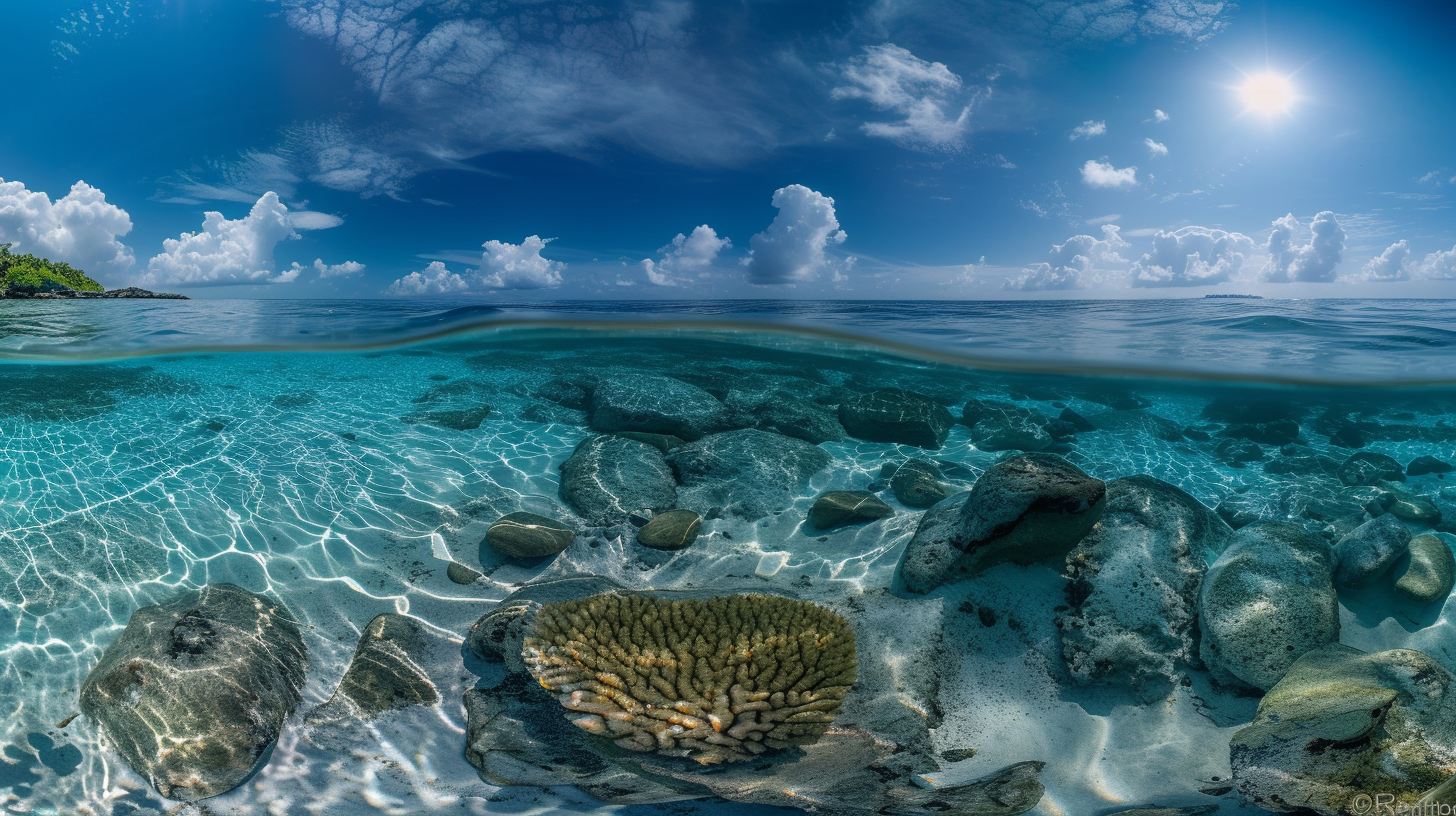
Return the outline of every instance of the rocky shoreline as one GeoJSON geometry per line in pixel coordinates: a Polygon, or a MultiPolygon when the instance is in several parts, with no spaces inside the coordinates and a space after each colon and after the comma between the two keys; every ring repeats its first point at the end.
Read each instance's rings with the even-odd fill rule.
{"type": "Polygon", "coordinates": [[[136,287],[128,287],[100,292],[79,291],[63,287],[47,288],[13,284],[0,289],[0,300],[59,300],[82,299],[147,299],[188,300],[188,296],[166,293],[157,293],[136,287]]]}

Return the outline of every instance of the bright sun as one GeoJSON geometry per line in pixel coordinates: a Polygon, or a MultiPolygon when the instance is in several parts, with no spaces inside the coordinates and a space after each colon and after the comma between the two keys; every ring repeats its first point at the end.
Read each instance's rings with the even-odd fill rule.
{"type": "Polygon", "coordinates": [[[1289,78],[1271,73],[1249,76],[1240,89],[1240,93],[1247,109],[1263,116],[1270,117],[1287,112],[1295,99],[1295,92],[1289,78]]]}

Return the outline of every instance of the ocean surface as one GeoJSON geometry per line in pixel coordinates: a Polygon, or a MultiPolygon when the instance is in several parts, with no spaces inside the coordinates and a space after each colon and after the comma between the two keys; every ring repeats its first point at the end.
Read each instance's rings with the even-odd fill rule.
{"type": "MultiPolygon", "coordinates": [[[[958,422],[937,449],[839,436],[816,443],[830,461],[766,513],[706,513],[698,542],[679,552],[652,551],[635,542],[632,524],[588,525],[561,498],[561,465],[596,431],[590,405],[563,398],[554,382],[669,376],[733,407],[741,423],[766,427],[787,403],[837,426],[835,405],[880,388],[910,389],[959,417],[971,398],[1014,406],[1037,425],[1071,413],[1088,421],[1045,446],[1101,481],[1146,474],[1175,485],[1221,515],[1289,519],[1329,538],[1345,534],[1371,499],[1321,468],[1361,452],[1387,454],[1403,466],[1420,456],[1456,459],[1456,332],[1452,301],[796,302],[788,301],[457,304],[420,301],[0,301],[0,800],[7,812],[71,814],[249,814],[460,813],[793,814],[795,809],[710,800],[610,806],[575,788],[489,785],[466,760],[463,690],[500,681],[463,648],[470,625],[521,586],[563,576],[599,575],[636,589],[783,593],[879,618],[859,632],[861,659],[905,681],[895,693],[936,709],[930,740],[941,759],[923,784],[953,788],[1022,761],[1046,762],[1036,816],[1107,814],[1149,804],[1262,814],[1229,790],[1229,738],[1252,719],[1259,699],[1219,687],[1193,665],[1156,700],[1069,677],[1059,628],[1069,592],[1062,561],[1006,565],[917,597],[897,585],[896,568],[925,511],[897,502],[881,472],[915,458],[932,462],[949,494],[964,491],[1011,449],[989,444],[958,422]],[[302,701],[261,770],[240,788],[195,806],[164,800],[114,753],[95,722],[76,715],[80,685],[138,608],[225,581],[283,603],[302,628],[309,658],[302,701]],[[440,702],[389,713],[346,732],[324,734],[303,718],[333,695],[367,624],[382,612],[409,615],[460,659],[434,675],[440,702]],[[579,530],[569,548],[547,559],[505,559],[482,542],[488,524],[516,510],[557,517],[579,530]],[[804,521],[816,497],[834,489],[874,491],[894,512],[871,522],[820,532],[804,521]],[[1247,440],[1242,423],[1292,421],[1297,438],[1247,440]],[[482,574],[468,585],[446,575],[452,562],[482,574]]],[[[1456,672],[1456,603],[1414,604],[1378,587],[1340,595],[1340,643],[1363,650],[1416,649],[1456,672]]],[[[1422,473],[1399,488],[1456,517],[1449,473],[1422,473]]],[[[1441,522],[1410,521],[1412,533],[1441,532],[1441,522]]]]}

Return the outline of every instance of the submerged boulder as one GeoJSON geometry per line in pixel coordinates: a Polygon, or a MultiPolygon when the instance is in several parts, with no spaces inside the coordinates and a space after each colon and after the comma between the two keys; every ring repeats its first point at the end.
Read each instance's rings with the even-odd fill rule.
{"type": "Polygon", "coordinates": [[[756,429],[743,429],[708,436],[675,450],[666,458],[679,481],[678,504],[708,518],[731,514],[755,520],[788,506],[814,475],[826,468],[832,459],[827,452],[807,442],[756,429]]]}
{"type": "Polygon", "coordinates": [[[1108,482],[1104,517],[1067,557],[1069,611],[1058,620],[1064,657],[1074,679],[1084,683],[1109,683],[1131,687],[1147,699],[1155,698],[1171,688],[1180,669],[1195,662],[1198,598],[1209,554],[1222,552],[1234,533],[1215,513],[1178,487],[1149,476],[1133,476],[1108,482]]]}
{"type": "Polygon", "coordinates": [[[813,401],[795,389],[783,385],[757,389],[731,388],[724,399],[728,407],[743,413],[752,427],[817,444],[828,441],[843,441],[847,435],[837,416],[837,408],[813,401]]]}
{"type": "Polygon", "coordinates": [[[894,512],[892,508],[872,493],[865,491],[831,491],[818,497],[809,511],[807,521],[816,529],[825,530],[847,525],[872,521],[888,516],[894,512]]]}
{"type": "Polygon", "coordinates": [[[1396,592],[1421,603],[1429,603],[1442,600],[1449,596],[1456,581],[1456,559],[1450,546],[1440,536],[1428,534],[1410,539],[1408,549],[1410,556],[1408,563],[1398,568],[1394,575],[1396,592]]]}
{"type": "Polygon", "coordinates": [[[944,444],[954,420],[947,409],[929,397],[915,392],[896,388],[873,391],[846,401],[840,405],[839,420],[849,435],[867,441],[897,443],[935,450],[944,444]]]}
{"type": "Polygon", "coordinates": [[[503,516],[486,530],[485,542],[496,552],[509,558],[537,558],[556,554],[570,546],[577,532],[570,526],[558,520],[527,512],[514,512],[503,516]]]}
{"type": "Polygon", "coordinates": [[[1415,457],[1407,466],[1406,471],[1407,476],[1418,476],[1432,474],[1442,474],[1452,472],[1456,467],[1449,463],[1428,455],[1415,457]]]}
{"type": "Polygon", "coordinates": [[[1446,668],[1419,651],[1400,649],[1369,654],[1334,643],[1301,656],[1261,700],[1253,723],[1233,735],[1230,753],[1233,775],[1241,800],[1267,810],[1313,812],[1328,815],[1373,812],[1367,805],[1375,793],[1389,797],[1387,813],[1403,812],[1451,776],[1456,763],[1456,680],[1446,668]]]}
{"type": "Polygon", "coordinates": [[[1369,585],[1386,572],[1406,551],[1411,538],[1410,530],[1394,515],[1383,515],[1364,523],[1340,539],[1334,546],[1335,563],[1334,584],[1339,589],[1355,589],[1369,585]]]}
{"type": "Polygon", "coordinates": [[[907,461],[895,469],[890,479],[890,487],[896,499],[907,507],[923,508],[932,506],[946,497],[947,493],[945,486],[941,482],[941,473],[933,463],[916,459],[907,461]]]}
{"type": "Polygon", "coordinates": [[[698,537],[701,525],[701,516],[693,510],[680,509],[665,512],[655,516],[637,532],[638,543],[653,549],[671,551],[684,549],[692,545],[698,537]]]}
{"type": "Polygon", "coordinates": [[[1290,665],[1304,653],[1337,642],[1339,631],[1339,609],[1333,582],[1333,559],[1327,542],[1296,523],[1280,521],[1260,521],[1239,529],[1223,555],[1209,568],[1200,593],[1200,656],[1215,680],[1226,686],[1264,691],[1272,688],[1290,665]]]}
{"type": "Polygon", "coordinates": [[[583,440],[562,467],[561,497],[591,525],[608,525],[623,521],[635,511],[646,509],[657,511],[672,508],[678,497],[671,469],[658,449],[645,443],[613,435],[598,435],[583,440]]]}
{"type": "Polygon", "coordinates": [[[430,706],[439,702],[440,696],[421,666],[428,637],[417,619],[404,615],[388,613],[376,617],[365,627],[350,663],[333,696],[325,703],[309,713],[305,721],[315,724],[351,717],[371,720],[387,711],[417,705],[430,706]]]}
{"type": "Polygon", "coordinates": [[[1372,486],[1384,481],[1404,482],[1406,478],[1404,469],[1397,460],[1387,455],[1371,452],[1362,452],[1351,455],[1339,466],[1338,475],[1343,483],[1350,486],[1372,486]]]}
{"type": "Polygon", "coordinates": [[[728,426],[730,412],[719,400],[701,388],[670,377],[640,374],[622,374],[603,378],[591,393],[590,420],[592,428],[604,432],[635,431],[677,436],[686,440],[694,440],[728,426]]]}
{"type": "Polygon", "coordinates": [[[193,801],[223,794],[243,783],[264,763],[284,724],[298,704],[306,670],[306,648],[294,618],[282,604],[231,584],[214,584],[184,593],[172,602],[137,609],[119,639],[108,648],[82,684],[80,710],[105,733],[108,743],[136,773],[143,777],[165,798],[193,801]]]}
{"type": "Polygon", "coordinates": [[[972,576],[1006,560],[1023,565],[1066,554],[1087,534],[1102,516],[1107,486],[1058,456],[1044,453],[1015,454],[996,463],[979,478],[969,492],[946,501],[928,511],[902,557],[898,570],[907,590],[924,594],[947,582],[972,576]]]}

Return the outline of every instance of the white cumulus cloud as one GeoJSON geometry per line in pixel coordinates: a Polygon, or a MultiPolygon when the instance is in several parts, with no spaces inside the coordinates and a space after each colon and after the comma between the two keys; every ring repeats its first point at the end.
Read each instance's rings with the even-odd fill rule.
{"type": "Polygon", "coordinates": [[[291,269],[273,278],[274,250],[282,241],[299,237],[288,209],[272,191],[258,199],[246,217],[234,220],[226,219],[220,212],[206,212],[201,230],[163,241],[164,251],[150,259],[146,272],[139,277],[142,284],[218,285],[256,283],[286,283],[296,278],[291,269]]]}
{"type": "Polygon", "coordinates": [[[1153,116],[1151,121],[1159,123],[1168,121],[1171,117],[1166,113],[1160,109],[1155,109],[1153,116]]]}
{"type": "Polygon", "coordinates": [[[1434,252],[1425,256],[1419,267],[1420,276],[1429,279],[1440,279],[1445,280],[1456,279],[1456,246],[1452,249],[1434,252]]]}
{"type": "Polygon", "coordinates": [[[866,122],[861,128],[866,134],[887,138],[910,147],[946,147],[959,145],[969,126],[972,103],[963,99],[961,78],[940,62],[929,62],[919,58],[906,49],[892,44],[865,47],[864,53],[847,61],[840,69],[842,76],[850,84],[832,89],[831,96],[836,99],[863,99],[875,108],[901,117],[898,122],[866,122]]]}
{"type": "Polygon", "coordinates": [[[1069,135],[1070,140],[1086,139],[1106,134],[1106,121],[1091,120],[1087,120],[1077,127],[1073,129],[1069,135]]]}
{"type": "Polygon", "coordinates": [[[482,286],[493,289],[538,289],[559,287],[562,283],[562,272],[566,267],[565,263],[544,258],[540,253],[551,240],[532,235],[517,245],[495,240],[487,241],[483,246],[482,264],[479,270],[479,281],[482,286]]]}
{"type": "Polygon", "coordinates": [[[1074,289],[1105,282],[1108,272],[1127,263],[1120,253],[1132,246],[1120,236],[1120,228],[1113,224],[1104,224],[1101,229],[1104,238],[1099,239],[1089,235],[1076,235],[1053,247],[1049,253],[1048,262],[1040,263],[1026,269],[1017,277],[1006,279],[1003,289],[1025,291],[1074,289]]]}
{"type": "Polygon", "coordinates": [[[1166,145],[1158,142],[1150,138],[1146,138],[1144,141],[1149,151],[1151,156],[1164,156],[1168,154],[1169,150],[1166,145]]]}
{"type": "Polygon", "coordinates": [[[1311,236],[1306,244],[1296,244],[1294,234],[1301,225],[1292,213],[1272,222],[1273,229],[1265,245],[1269,257],[1261,277],[1268,282],[1328,282],[1334,280],[1335,268],[1341,260],[1346,234],[1333,213],[1326,211],[1316,214],[1310,225],[1311,236]]]}
{"type": "Polygon", "coordinates": [[[745,261],[749,283],[763,285],[789,284],[813,280],[821,270],[828,269],[834,272],[836,280],[852,260],[839,264],[825,257],[827,245],[842,243],[848,235],[838,226],[833,199],[798,183],[776,190],[771,202],[779,211],[770,227],[750,238],[750,255],[745,261]]]}
{"type": "Polygon", "coordinates": [[[1403,239],[1388,246],[1383,252],[1366,263],[1362,269],[1362,278],[1371,281],[1396,281],[1409,279],[1410,248],[1407,240],[1403,239]]]}
{"type": "Polygon", "coordinates": [[[1159,230],[1153,237],[1153,249],[1130,267],[1133,287],[1161,287],[1211,285],[1230,280],[1241,271],[1246,258],[1256,247],[1254,240],[1240,233],[1196,226],[1189,226],[1170,232],[1159,230]]]}
{"type": "Polygon", "coordinates": [[[1124,168],[1115,168],[1111,163],[1094,160],[1088,160],[1081,169],[1082,178],[1083,182],[1090,186],[1100,188],[1113,188],[1137,185],[1136,166],[1131,166],[1124,168]]]}
{"type": "Polygon", "coordinates": [[[684,283],[683,277],[696,273],[703,273],[709,268],[722,250],[733,246],[727,237],[721,237],[709,226],[705,224],[695,228],[690,235],[678,234],[670,244],[659,249],[659,258],[655,261],[651,259],[644,259],[641,264],[649,280],[655,285],[672,286],[684,283]]]}
{"type": "Polygon", "coordinates": [[[443,262],[435,261],[429,264],[425,270],[413,272],[395,281],[385,290],[385,294],[401,296],[418,296],[438,294],[450,294],[463,293],[470,288],[468,282],[461,276],[448,270],[443,262]]]}
{"type": "Polygon", "coordinates": [[[132,223],[126,211],[106,201],[104,192],[81,181],[76,182],[65,196],[53,202],[45,192],[28,190],[22,182],[0,180],[0,243],[12,243],[17,253],[30,253],[56,261],[65,262],[94,276],[124,273],[131,269],[135,261],[132,251],[118,239],[131,231],[132,223]]]}
{"type": "Polygon", "coordinates": [[[365,270],[366,265],[351,261],[347,261],[341,264],[333,265],[327,264],[321,259],[316,259],[311,266],[303,266],[293,261],[291,269],[285,271],[283,275],[291,275],[290,280],[294,280],[303,272],[311,268],[316,271],[320,279],[346,276],[356,274],[365,270]]]}

